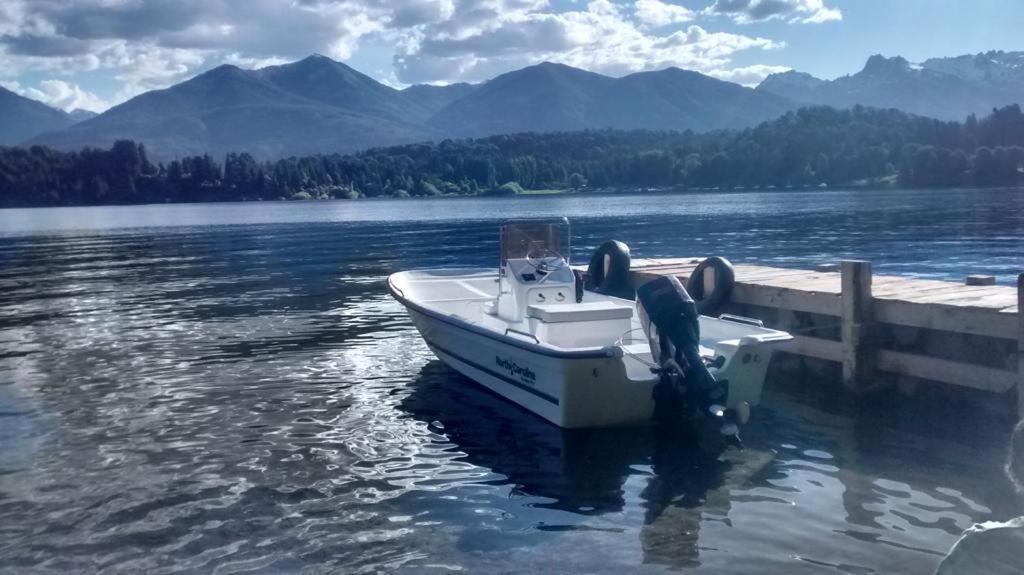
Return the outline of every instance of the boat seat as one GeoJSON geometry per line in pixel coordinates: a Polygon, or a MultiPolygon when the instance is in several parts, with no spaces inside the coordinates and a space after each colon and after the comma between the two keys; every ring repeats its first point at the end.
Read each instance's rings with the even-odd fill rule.
{"type": "Polygon", "coordinates": [[[622,305],[609,301],[551,304],[538,304],[528,305],[527,316],[548,323],[558,323],[590,321],[629,319],[633,314],[633,307],[622,305]]]}

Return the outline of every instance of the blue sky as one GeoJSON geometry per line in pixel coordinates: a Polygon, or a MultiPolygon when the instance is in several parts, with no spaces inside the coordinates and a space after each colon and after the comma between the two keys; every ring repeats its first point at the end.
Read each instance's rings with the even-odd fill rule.
{"type": "Polygon", "coordinates": [[[751,59],[771,64],[784,65],[828,79],[855,72],[861,68],[868,56],[878,53],[888,56],[900,55],[915,63],[931,57],[950,56],[994,50],[1024,50],[1024,1],[1016,0],[841,0],[827,3],[843,11],[843,21],[826,25],[797,27],[774,22],[744,28],[757,31],[760,35],[785,39],[787,46],[775,53],[743,54],[734,58],[738,64],[751,59]]]}
{"type": "Polygon", "coordinates": [[[147,90],[165,87],[224,63],[251,68],[297,60],[312,53],[325,54],[389,84],[477,82],[526,65],[549,59],[615,76],[676,65],[752,86],[769,73],[795,68],[827,79],[858,71],[870,54],[901,55],[912,61],[991,50],[1024,50],[1024,0],[1009,0],[547,0],[0,0],[0,85],[64,109],[83,108],[100,111],[147,90]]]}

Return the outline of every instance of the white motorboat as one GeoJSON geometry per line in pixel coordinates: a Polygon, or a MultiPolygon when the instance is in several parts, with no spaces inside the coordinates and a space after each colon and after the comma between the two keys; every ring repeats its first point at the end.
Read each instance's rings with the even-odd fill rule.
{"type": "MultiPolygon", "coordinates": [[[[393,296],[406,307],[421,336],[439,359],[484,387],[563,428],[605,427],[640,424],[651,421],[656,409],[655,388],[663,379],[675,349],[686,344],[656,334],[670,331],[653,314],[666,312],[646,308],[643,303],[582,289],[569,263],[569,221],[563,220],[510,222],[501,225],[501,255],[498,269],[442,269],[403,271],[390,276],[387,283],[393,296]]],[[[707,407],[721,416],[724,409],[737,410],[758,404],[771,353],[771,344],[789,339],[788,333],[767,329],[747,318],[699,316],[693,313],[694,327],[699,326],[699,346],[695,342],[688,367],[700,362],[699,370],[728,385],[727,396],[712,394],[723,406],[709,400],[707,407]]],[[[673,299],[662,290],[657,301],[648,294],[647,306],[672,310],[673,319],[686,301],[673,299]]],[[[677,363],[687,363],[682,353],[673,355],[677,363]]],[[[683,373],[697,373],[684,365],[683,373]]]]}

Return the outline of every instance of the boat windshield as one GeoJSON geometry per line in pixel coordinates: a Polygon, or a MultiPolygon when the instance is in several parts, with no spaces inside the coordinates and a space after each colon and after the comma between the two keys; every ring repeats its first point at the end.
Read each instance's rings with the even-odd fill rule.
{"type": "Polygon", "coordinates": [[[501,248],[500,269],[504,269],[508,260],[525,259],[531,261],[545,261],[553,263],[557,260],[562,260],[565,264],[569,264],[570,236],[569,220],[565,217],[556,219],[507,221],[500,225],[500,240],[501,248]]]}

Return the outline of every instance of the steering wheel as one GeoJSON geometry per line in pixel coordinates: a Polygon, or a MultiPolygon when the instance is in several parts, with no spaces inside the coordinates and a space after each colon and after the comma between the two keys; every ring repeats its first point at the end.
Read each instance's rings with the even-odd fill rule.
{"type": "Polygon", "coordinates": [[[553,272],[564,268],[568,265],[565,259],[561,254],[554,250],[549,248],[542,248],[528,251],[525,259],[533,268],[544,275],[537,283],[543,282],[553,272]]]}

